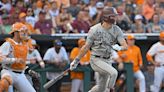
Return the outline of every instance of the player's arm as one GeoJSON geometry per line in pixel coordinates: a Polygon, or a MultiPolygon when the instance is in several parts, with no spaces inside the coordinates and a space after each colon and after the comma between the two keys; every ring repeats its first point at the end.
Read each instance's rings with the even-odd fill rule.
{"type": "Polygon", "coordinates": [[[72,70],[76,68],[79,63],[81,58],[85,55],[90,48],[92,46],[90,44],[86,42],[85,45],[84,44],[80,51],[78,55],[77,56],[70,65],[70,70],[72,70]]]}
{"type": "Polygon", "coordinates": [[[87,53],[91,46],[90,44],[86,43],[85,44],[81,49],[79,54],[78,54],[76,58],[80,59],[87,53]]]}
{"type": "Polygon", "coordinates": [[[121,46],[120,45],[121,49],[122,50],[127,50],[128,47],[126,42],[125,39],[120,40],[119,42],[121,46]]]}
{"type": "Polygon", "coordinates": [[[160,64],[156,62],[155,61],[153,58],[153,56],[155,56],[157,52],[157,48],[158,48],[156,44],[152,46],[149,50],[146,55],[147,60],[156,66],[159,66],[160,64]]]}

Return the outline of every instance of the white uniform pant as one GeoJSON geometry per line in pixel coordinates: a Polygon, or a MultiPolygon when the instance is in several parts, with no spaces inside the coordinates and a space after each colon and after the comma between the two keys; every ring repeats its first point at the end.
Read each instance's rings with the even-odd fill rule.
{"type": "MultiPolygon", "coordinates": [[[[24,73],[17,73],[13,72],[10,70],[3,69],[1,72],[1,77],[3,78],[5,76],[10,76],[12,79],[12,83],[14,84],[12,84],[18,91],[19,92],[37,92],[35,90],[27,79],[24,73]]],[[[9,87],[9,92],[13,92],[13,91],[12,87],[9,87]]]]}
{"type": "Polygon", "coordinates": [[[77,79],[73,79],[72,82],[71,92],[79,92],[80,89],[80,92],[83,92],[83,80],[77,79]]]}
{"type": "Polygon", "coordinates": [[[144,74],[139,70],[140,71],[138,71],[134,73],[134,77],[138,80],[139,80],[139,92],[146,92],[146,87],[144,74]]]}
{"type": "Polygon", "coordinates": [[[99,58],[95,58],[91,57],[91,61],[90,62],[92,68],[96,73],[97,71],[99,76],[98,83],[98,84],[93,87],[89,92],[104,92],[109,88],[113,88],[115,84],[116,79],[118,74],[117,70],[111,65],[112,64],[108,62],[111,60],[99,58]]]}
{"type": "Polygon", "coordinates": [[[154,83],[152,87],[152,92],[159,92],[160,90],[160,86],[162,83],[163,78],[164,80],[164,66],[159,66],[161,67],[155,67],[154,74],[154,83]]]}

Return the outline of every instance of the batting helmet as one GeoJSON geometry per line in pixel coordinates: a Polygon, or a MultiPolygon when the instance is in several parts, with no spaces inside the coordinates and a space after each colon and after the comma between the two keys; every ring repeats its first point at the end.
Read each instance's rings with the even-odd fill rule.
{"type": "Polygon", "coordinates": [[[110,17],[114,17],[118,15],[118,14],[115,8],[113,7],[107,7],[109,6],[105,7],[104,8],[102,11],[102,20],[104,21],[112,24],[115,23],[115,19],[114,19],[110,17]]]}

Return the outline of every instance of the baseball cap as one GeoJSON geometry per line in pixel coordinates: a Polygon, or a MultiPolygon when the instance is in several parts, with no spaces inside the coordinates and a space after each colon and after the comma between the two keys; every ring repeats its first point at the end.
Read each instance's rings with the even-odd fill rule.
{"type": "Polygon", "coordinates": [[[21,18],[26,17],[26,13],[22,12],[19,14],[19,18],[21,18]]]}
{"type": "Polygon", "coordinates": [[[12,31],[8,33],[11,34],[14,32],[23,30],[27,29],[26,25],[22,24],[24,23],[17,22],[13,24],[11,30],[12,28],[12,31]]]}
{"type": "Polygon", "coordinates": [[[57,46],[62,46],[62,42],[61,41],[57,39],[58,40],[56,40],[52,43],[57,46]]]}
{"type": "Polygon", "coordinates": [[[102,2],[97,2],[96,5],[97,8],[104,8],[104,3],[102,2]]]}
{"type": "Polygon", "coordinates": [[[127,35],[126,39],[131,40],[135,39],[134,35],[128,34],[130,35],[127,35]]]}
{"type": "Polygon", "coordinates": [[[164,38],[164,31],[160,32],[160,36],[159,34],[160,38],[164,38]]]}
{"type": "Polygon", "coordinates": [[[141,19],[142,21],[143,17],[139,14],[135,16],[135,20],[141,19]]]}

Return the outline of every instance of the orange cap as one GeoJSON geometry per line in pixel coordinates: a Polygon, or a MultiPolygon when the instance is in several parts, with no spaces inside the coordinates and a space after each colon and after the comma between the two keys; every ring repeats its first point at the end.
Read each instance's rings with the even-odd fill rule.
{"type": "Polygon", "coordinates": [[[134,39],[136,38],[132,35],[127,35],[127,38],[125,39],[132,40],[130,39],[134,39]]]}
{"type": "Polygon", "coordinates": [[[160,38],[164,38],[164,31],[160,32],[160,36],[159,34],[160,38]]]}
{"type": "Polygon", "coordinates": [[[17,22],[13,24],[12,27],[12,31],[8,33],[11,34],[14,32],[24,30],[28,28],[22,23],[18,22],[17,22]]]}
{"type": "Polygon", "coordinates": [[[85,39],[84,38],[80,38],[78,41],[78,46],[80,46],[80,47],[84,45],[85,43],[85,39]]]}
{"type": "Polygon", "coordinates": [[[26,17],[26,13],[22,12],[19,14],[19,18],[21,18],[26,17]]]}

